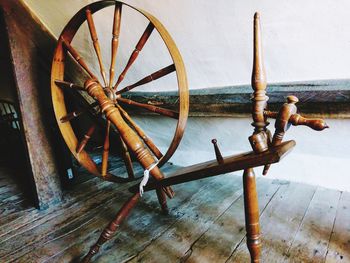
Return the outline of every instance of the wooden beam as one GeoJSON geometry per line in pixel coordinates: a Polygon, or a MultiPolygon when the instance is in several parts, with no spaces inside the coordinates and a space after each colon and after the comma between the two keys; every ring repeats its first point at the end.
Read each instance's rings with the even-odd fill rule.
{"type": "Polygon", "coordinates": [[[48,32],[43,29],[33,17],[29,10],[24,7],[20,1],[0,1],[1,6],[3,10],[3,17],[6,28],[6,32],[5,36],[8,40],[12,66],[15,81],[21,119],[26,148],[35,186],[36,198],[35,202],[38,208],[43,209],[54,203],[61,201],[62,197],[59,174],[61,170],[57,163],[55,148],[59,148],[57,138],[54,139],[52,127],[55,122],[53,116],[51,108],[49,87],[50,85],[49,75],[51,60],[51,56],[55,43],[48,32]]]}
{"type": "MultiPolygon", "coordinates": [[[[224,157],[220,164],[216,159],[182,168],[179,169],[159,181],[151,179],[144,188],[144,191],[148,191],[153,190],[160,186],[164,187],[167,186],[171,186],[204,178],[220,175],[227,173],[246,169],[248,167],[254,168],[268,163],[272,164],[278,162],[294,148],[296,142],[292,140],[291,141],[287,141],[264,152],[257,154],[253,152],[246,152],[241,154],[224,157]]],[[[139,191],[139,183],[129,188],[129,192],[135,193],[139,191]]]]}
{"type": "MultiPolygon", "coordinates": [[[[298,105],[299,112],[308,117],[323,117],[346,118],[350,118],[350,79],[342,79],[340,80],[326,80],[284,83],[268,84],[267,91],[269,98],[268,105],[270,110],[277,110],[285,102],[285,98],[289,95],[296,95],[299,99],[298,105]]],[[[251,95],[253,91],[250,85],[240,85],[238,86],[230,86],[218,88],[214,88],[190,90],[190,116],[219,116],[242,117],[249,117],[251,113],[251,95]]],[[[138,92],[127,92],[123,94],[125,98],[134,100],[143,103],[151,103],[155,101],[165,108],[175,108],[177,97],[177,92],[138,92]]],[[[137,111],[131,108],[127,108],[137,114],[150,114],[143,111],[137,111]]]]}

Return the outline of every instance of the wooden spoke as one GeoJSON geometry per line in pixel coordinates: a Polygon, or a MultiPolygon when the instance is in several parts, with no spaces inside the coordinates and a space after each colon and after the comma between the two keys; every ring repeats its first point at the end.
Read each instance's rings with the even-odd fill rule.
{"type": "Polygon", "coordinates": [[[90,76],[92,78],[96,80],[97,80],[97,78],[88,67],[86,63],[80,55],[77,50],[74,49],[68,41],[66,41],[62,36],[61,38],[62,42],[69,52],[77,62],[90,76]]]}
{"type": "Polygon", "coordinates": [[[155,156],[159,159],[163,157],[163,155],[157,147],[153,142],[144,132],[131,118],[127,112],[119,105],[117,103],[116,107],[117,106],[121,113],[125,120],[126,119],[127,120],[137,133],[142,139],[155,156]]]}
{"type": "Polygon", "coordinates": [[[145,109],[152,112],[157,113],[161,115],[177,119],[179,118],[179,113],[172,110],[167,109],[151,105],[147,104],[140,103],[132,100],[120,97],[116,99],[122,103],[145,109]]]}
{"type": "Polygon", "coordinates": [[[146,84],[160,78],[169,74],[175,71],[175,66],[176,65],[172,64],[157,71],[143,78],[135,83],[124,88],[116,92],[117,95],[133,89],[136,87],[146,84]]]}
{"type": "Polygon", "coordinates": [[[105,88],[107,85],[106,76],[102,60],[102,58],[100,46],[98,40],[97,34],[93,18],[91,11],[88,7],[86,10],[86,17],[90,33],[91,38],[93,42],[94,49],[98,59],[100,70],[104,82],[105,88]]]}
{"type": "Polygon", "coordinates": [[[133,169],[132,161],[130,155],[129,151],[126,145],[121,137],[120,136],[120,140],[122,149],[122,155],[126,168],[128,174],[128,178],[130,179],[134,179],[135,177],[133,169]]]}
{"type": "Polygon", "coordinates": [[[98,102],[95,102],[91,104],[87,107],[83,109],[79,110],[74,110],[76,111],[71,112],[64,116],[60,118],[60,122],[63,123],[67,122],[85,113],[91,109],[99,105],[98,102]]]}
{"type": "Polygon", "coordinates": [[[69,121],[75,118],[80,116],[81,115],[87,111],[84,109],[82,110],[77,110],[69,113],[61,118],[60,119],[61,123],[64,123],[69,121]]]}
{"type": "Polygon", "coordinates": [[[111,125],[110,121],[107,121],[107,123],[105,137],[103,149],[102,161],[101,172],[102,176],[104,176],[107,174],[108,162],[109,151],[110,143],[109,137],[110,129],[110,125],[111,125]]]}
{"type": "Polygon", "coordinates": [[[88,130],[81,141],[78,145],[76,152],[79,154],[85,147],[88,142],[93,134],[96,128],[96,124],[93,124],[88,130]]]}
{"type": "Polygon", "coordinates": [[[115,5],[114,17],[112,34],[111,53],[110,73],[109,78],[109,88],[112,88],[115,72],[114,68],[116,59],[117,52],[119,44],[120,24],[121,24],[122,4],[118,2],[115,5]]]}
{"type": "Polygon", "coordinates": [[[55,84],[60,87],[62,88],[66,88],[80,90],[85,91],[85,88],[83,87],[70,82],[59,80],[55,80],[55,84]]]}
{"type": "Polygon", "coordinates": [[[127,72],[138,56],[139,52],[141,51],[151,34],[154,28],[154,25],[150,22],[139,40],[127,63],[124,69],[121,74],[120,74],[116,83],[114,86],[114,90],[116,90],[118,86],[124,78],[127,72]]]}

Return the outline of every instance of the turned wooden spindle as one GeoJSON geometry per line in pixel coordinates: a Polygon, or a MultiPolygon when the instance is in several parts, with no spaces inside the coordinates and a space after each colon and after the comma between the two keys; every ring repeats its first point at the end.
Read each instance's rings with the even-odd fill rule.
{"type": "Polygon", "coordinates": [[[218,163],[221,164],[225,161],[224,160],[221,153],[219,148],[217,144],[217,140],[216,139],[212,139],[212,141],[211,141],[213,144],[216,158],[218,163]]]}
{"type": "Polygon", "coordinates": [[[249,168],[244,171],[243,178],[244,202],[245,216],[246,238],[247,246],[250,252],[251,262],[255,263],[260,262],[261,248],[260,232],[259,217],[259,212],[258,199],[256,187],[256,183],[255,174],[253,168],[249,168]]]}
{"type": "Polygon", "coordinates": [[[115,5],[112,34],[111,53],[110,72],[109,81],[109,85],[108,83],[109,88],[112,88],[115,72],[114,66],[115,66],[116,59],[119,43],[119,39],[121,20],[122,9],[122,5],[120,2],[116,2],[115,5]]]}
{"type": "Polygon", "coordinates": [[[85,91],[85,88],[70,82],[65,81],[61,80],[55,80],[55,84],[62,88],[67,88],[79,90],[85,91]]]}
{"type": "Polygon", "coordinates": [[[81,115],[88,110],[83,109],[82,110],[78,110],[71,112],[60,118],[60,122],[63,123],[67,122],[75,118],[80,116],[81,115]]]}
{"type": "Polygon", "coordinates": [[[108,167],[108,161],[110,144],[110,140],[109,136],[110,132],[110,126],[111,124],[109,120],[108,120],[106,125],[106,129],[104,141],[103,148],[102,159],[101,170],[101,174],[102,176],[106,176],[108,167]]]}
{"type": "Polygon", "coordinates": [[[136,107],[145,109],[152,112],[165,116],[175,119],[178,119],[179,117],[179,113],[172,110],[167,109],[156,106],[151,105],[137,102],[132,100],[120,97],[117,97],[118,102],[136,107]]]}
{"type": "MultiPolygon", "coordinates": [[[[252,115],[253,121],[252,126],[254,126],[254,134],[249,139],[253,147],[254,151],[262,151],[265,147],[263,138],[268,138],[268,134],[266,133],[268,124],[264,115],[264,112],[267,106],[268,97],[266,95],[266,86],[267,84],[262,52],[261,30],[260,25],[260,18],[258,13],[255,12],[253,26],[254,24],[254,32],[253,39],[254,37],[253,54],[253,66],[251,84],[254,91],[252,95],[252,115]]],[[[247,244],[250,254],[251,262],[260,262],[261,247],[259,219],[259,211],[255,177],[253,168],[245,168],[243,175],[244,197],[246,236],[247,244]]]]}
{"type": "Polygon", "coordinates": [[[101,246],[110,239],[114,234],[121,224],[130,213],[131,211],[137,203],[140,197],[140,193],[136,193],[127,201],[119,211],[114,220],[110,222],[108,226],[104,229],[97,242],[90,249],[87,255],[86,255],[82,261],[84,263],[88,263],[95,254],[97,254],[101,246]]]}
{"type": "Polygon", "coordinates": [[[80,110],[76,110],[72,112],[68,113],[60,118],[60,122],[63,123],[67,122],[87,112],[100,104],[96,103],[98,102],[95,102],[89,105],[89,106],[85,108],[80,110]]]}
{"type": "Polygon", "coordinates": [[[97,78],[92,72],[87,65],[83,58],[78,52],[77,50],[73,48],[69,42],[62,36],[60,38],[63,44],[64,45],[75,60],[90,76],[92,78],[96,80],[97,80],[97,78]]]}
{"type": "MultiPolygon", "coordinates": [[[[289,122],[291,116],[297,112],[297,108],[295,104],[299,101],[297,97],[293,96],[288,96],[287,99],[287,103],[284,104],[281,108],[276,118],[275,127],[275,132],[273,136],[271,146],[275,146],[280,145],[282,141],[285,133],[289,128],[291,124],[289,122]]],[[[264,166],[263,175],[266,175],[270,167],[270,163],[264,166]]]]}
{"type": "Polygon", "coordinates": [[[154,25],[150,22],[145,30],[137,44],[128,61],[124,69],[121,74],[120,74],[116,83],[114,86],[114,90],[117,90],[118,85],[121,83],[125,76],[127,72],[136,59],[143,48],[148,39],[153,31],[154,27],[154,25]]]}
{"type": "Polygon", "coordinates": [[[124,88],[116,92],[117,95],[131,90],[137,87],[148,83],[158,79],[167,75],[175,71],[176,70],[174,64],[172,64],[157,71],[143,78],[135,83],[124,88]]]}
{"type": "Polygon", "coordinates": [[[87,8],[86,11],[86,17],[90,33],[91,38],[93,43],[94,49],[97,56],[100,69],[100,72],[103,79],[104,85],[107,86],[106,76],[104,67],[103,65],[101,52],[100,45],[98,39],[96,30],[93,18],[90,8],[87,8]]]}
{"type": "Polygon", "coordinates": [[[84,149],[94,132],[96,128],[96,125],[94,124],[90,126],[90,127],[79,144],[78,145],[76,151],[79,154],[84,149]]]}
{"type": "MultiPolygon", "coordinates": [[[[148,169],[152,164],[156,162],[151,153],[144,146],[141,140],[138,136],[127,124],[122,117],[118,108],[114,106],[114,101],[107,97],[100,84],[94,80],[90,79],[85,82],[85,87],[90,96],[94,97],[98,101],[101,106],[101,110],[105,115],[107,119],[113,123],[119,132],[120,135],[130,151],[133,153],[141,165],[144,169],[148,169]]],[[[150,171],[150,173],[157,181],[165,177],[157,166],[150,171]]],[[[171,199],[173,196],[173,192],[170,187],[162,188],[171,199]]],[[[162,204],[162,201],[159,202],[162,204]]]]}
{"type": "Polygon", "coordinates": [[[130,154],[128,149],[122,138],[120,136],[120,141],[122,149],[122,155],[126,168],[129,180],[130,179],[136,178],[135,177],[132,162],[130,154]]]}
{"type": "Polygon", "coordinates": [[[260,21],[259,14],[255,12],[254,19],[254,41],[253,62],[253,66],[251,82],[252,87],[254,91],[251,99],[253,103],[252,108],[252,117],[254,122],[252,124],[255,128],[255,132],[265,131],[268,124],[264,115],[264,112],[266,108],[268,99],[270,99],[266,95],[266,88],[267,84],[266,79],[266,75],[263,61],[262,46],[261,36],[260,21]]]}

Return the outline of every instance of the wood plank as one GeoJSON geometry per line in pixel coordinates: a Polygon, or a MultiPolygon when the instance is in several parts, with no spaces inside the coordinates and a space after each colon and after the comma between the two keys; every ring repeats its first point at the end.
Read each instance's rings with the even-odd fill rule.
{"type": "MultiPolygon", "coordinates": [[[[269,204],[261,218],[260,222],[262,237],[262,262],[282,262],[284,259],[284,255],[288,250],[296,234],[308,208],[311,200],[316,190],[315,186],[306,185],[298,183],[291,183],[287,185],[282,185],[277,193],[269,204]]],[[[249,262],[250,258],[248,250],[246,246],[246,241],[244,240],[233,254],[226,262],[249,262]]]]}
{"type": "MultiPolygon", "coordinates": [[[[287,96],[292,94],[299,98],[298,108],[305,116],[312,117],[350,117],[350,79],[336,79],[334,80],[321,80],[285,83],[276,83],[268,84],[267,91],[268,100],[270,110],[276,110],[284,103],[287,96]]],[[[246,117],[251,115],[251,94],[253,91],[250,85],[235,85],[237,86],[215,87],[203,89],[190,90],[190,116],[221,116],[246,117]]],[[[122,94],[127,98],[143,103],[156,101],[162,104],[162,107],[173,109],[177,107],[177,92],[134,92],[129,92],[122,94]]],[[[136,111],[130,107],[129,110],[139,114],[151,114],[146,112],[136,111]]]]}
{"type": "Polygon", "coordinates": [[[338,207],[332,235],[330,239],[330,242],[326,258],[326,263],[340,262],[350,262],[350,192],[342,192],[338,207]]]}
{"type": "MultiPolygon", "coordinates": [[[[63,209],[47,214],[38,220],[31,222],[30,227],[23,230],[17,229],[13,235],[7,235],[6,237],[2,237],[2,241],[0,243],[1,248],[0,253],[0,259],[7,261],[13,260],[13,256],[16,257],[25,251],[25,252],[30,251],[36,246],[38,241],[43,242],[50,240],[56,232],[64,228],[70,224],[74,225],[74,223],[94,208],[98,208],[99,205],[104,203],[109,200],[111,195],[116,192],[114,184],[110,184],[95,195],[92,195],[84,201],[71,204],[63,209]],[[20,240],[17,236],[20,235],[20,240]]],[[[118,195],[121,195],[123,190],[125,191],[127,185],[119,188],[118,195]]],[[[83,222],[79,221],[80,225],[83,222]]]]}
{"type": "Polygon", "coordinates": [[[46,211],[42,211],[31,208],[25,210],[21,210],[6,216],[0,217],[0,237],[4,238],[5,235],[8,235],[21,229],[25,232],[25,227],[33,227],[30,223],[38,222],[44,218],[57,211],[62,210],[69,206],[72,203],[77,202],[81,202],[85,200],[90,196],[94,195],[100,191],[105,187],[112,184],[111,183],[102,181],[96,178],[90,182],[86,182],[79,187],[79,188],[75,190],[74,194],[68,192],[65,196],[65,202],[60,205],[53,207],[48,208],[46,211]]]}
{"type": "MultiPolygon", "coordinates": [[[[143,251],[127,262],[154,262],[155,258],[159,262],[178,262],[190,248],[193,243],[209,228],[216,219],[230,207],[232,203],[238,199],[242,194],[242,187],[241,176],[238,181],[236,176],[230,174],[228,175],[223,175],[219,180],[215,178],[210,185],[210,190],[203,193],[199,196],[191,201],[185,208],[186,213],[180,218],[165,232],[155,240],[148,245],[143,251]]],[[[101,258],[101,262],[108,262],[109,258],[101,258]]]]}
{"type": "Polygon", "coordinates": [[[59,178],[60,170],[59,164],[56,160],[57,148],[57,140],[54,140],[50,123],[54,123],[53,115],[49,100],[49,75],[42,74],[49,71],[50,63],[40,64],[40,62],[46,62],[50,61],[54,46],[52,41],[44,36],[48,33],[41,28],[38,22],[34,20],[35,15],[30,10],[23,7],[21,1],[1,1],[2,12],[6,26],[6,32],[5,36],[8,40],[12,66],[15,81],[21,119],[21,129],[24,140],[25,150],[28,157],[28,166],[31,172],[28,176],[32,177],[32,180],[28,180],[27,188],[31,188],[33,202],[40,208],[43,209],[62,200],[62,191],[59,178]],[[45,56],[39,56],[43,53],[47,52],[45,56]]]}
{"type": "MultiPolygon", "coordinates": [[[[119,262],[128,257],[130,253],[136,253],[141,250],[153,239],[154,239],[168,228],[168,226],[180,216],[182,217],[181,208],[192,199],[194,194],[203,192],[207,188],[203,187],[203,182],[199,181],[188,184],[180,189],[174,188],[177,194],[175,199],[169,201],[169,206],[173,207],[170,211],[170,216],[162,216],[156,196],[153,192],[146,195],[138,206],[131,214],[129,219],[122,225],[120,230],[102,249],[103,256],[109,256],[109,253],[116,252],[114,256],[115,262],[119,262]]],[[[27,255],[21,259],[41,258],[46,259],[50,262],[69,262],[80,259],[88,250],[91,245],[96,241],[103,229],[115,215],[122,204],[126,199],[118,201],[108,208],[108,214],[101,213],[93,220],[85,226],[42,246],[38,249],[32,251],[27,255]]]]}
{"type": "MultiPolygon", "coordinates": [[[[181,260],[181,262],[192,263],[198,262],[199,263],[209,263],[213,262],[217,263],[224,262],[228,259],[234,250],[241,242],[245,236],[244,204],[243,195],[237,201],[232,204],[230,208],[221,215],[214,223],[197,241],[192,244],[191,249],[186,252],[184,257],[181,260]]],[[[285,183],[275,180],[269,180],[258,178],[257,183],[257,187],[260,213],[263,214],[266,207],[280,187],[280,184],[285,183]]]]}
{"type": "Polygon", "coordinates": [[[324,262],[326,255],[329,242],[333,227],[333,224],[336,216],[337,208],[340,196],[340,191],[332,190],[318,187],[302,222],[299,230],[289,250],[286,254],[286,262],[294,261],[295,262],[324,262]]]}

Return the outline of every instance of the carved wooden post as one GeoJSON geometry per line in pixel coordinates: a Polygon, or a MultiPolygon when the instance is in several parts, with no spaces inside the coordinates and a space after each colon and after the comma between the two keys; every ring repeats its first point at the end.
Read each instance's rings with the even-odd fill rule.
{"type": "Polygon", "coordinates": [[[247,236],[247,244],[251,257],[251,262],[260,262],[261,247],[260,234],[259,217],[258,196],[257,198],[256,183],[255,176],[253,168],[249,168],[244,171],[243,178],[244,197],[245,219],[246,228],[247,236]]]}
{"type": "MultiPolygon", "coordinates": [[[[253,65],[252,77],[251,81],[254,92],[252,96],[252,115],[253,121],[252,126],[254,126],[254,134],[249,139],[252,145],[257,142],[262,145],[255,145],[254,151],[259,151],[265,149],[267,142],[261,139],[268,137],[265,133],[267,124],[264,114],[268,98],[266,95],[266,78],[262,54],[260,28],[259,14],[255,12],[254,19],[254,42],[253,65]],[[260,134],[265,134],[264,136],[260,134]]],[[[245,220],[247,237],[247,244],[251,258],[251,262],[260,262],[261,246],[259,220],[259,211],[256,187],[255,176],[253,168],[248,168],[244,170],[243,178],[244,190],[245,220]]]]}
{"type": "Polygon", "coordinates": [[[114,220],[109,223],[109,224],[104,230],[100,236],[97,242],[91,248],[89,252],[84,258],[84,259],[81,261],[85,263],[90,262],[91,258],[96,254],[97,254],[101,246],[112,237],[120,225],[129,214],[138,201],[140,196],[139,193],[136,193],[127,201],[119,211],[114,220]]]}

